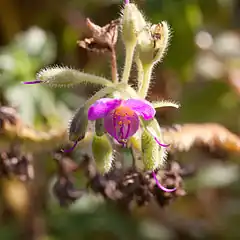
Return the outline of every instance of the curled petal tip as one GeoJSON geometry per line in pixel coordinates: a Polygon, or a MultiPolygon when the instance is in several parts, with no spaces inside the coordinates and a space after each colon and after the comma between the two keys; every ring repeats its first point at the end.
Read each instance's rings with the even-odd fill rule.
{"type": "Polygon", "coordinates": [[[74,150],[78,143],[78,141],[75,141],[72,147],[68,149],[63,150],[63,152],[68,153],[74,150]]]}
{"type": "Polygon", "coordinates": [[[155,173],[153,171],[152,173],[153,177],[155,180],[158,187],[162,190],[166,192],[172,192],[176,191],[176,187],[171,189],[169,189],[161,185],[161,184],[158,180],[155,173]]]}
{"type": "Polygon", "coordinates": [[[37,84],[43,82],[40,80],[34,80],[36,81],[31,81],[21,82],[24,84],[37,84]]]}
{"type": "Polygon", "coordinates": [[[125,4],[129,4],[129,0],[125,0],[125,4]]]}
{"type": "Polygon", "coordinates": [[[160,143],[160,141],[155,137],[154,136],[155,141],[162,147],[169,147],[171,145],[169,144],[164,144],[160,143]]]}

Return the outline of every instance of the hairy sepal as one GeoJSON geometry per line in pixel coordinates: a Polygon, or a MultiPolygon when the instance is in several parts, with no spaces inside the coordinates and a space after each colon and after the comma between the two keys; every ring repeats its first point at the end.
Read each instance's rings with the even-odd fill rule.
{"type": "Polygon", "coordinates": [[[41,84],[45,84],[50,86],[53,87],[72,87],[79,84],[90,84],[106,86],[112,86],[112,83],[108,80],[102,77],[97,76],[90,74],[84,73],[75,69],[73,69],[66,67],[51,67],[43,69],[38,73],[37,72],[36,78],[41,81],[41,84]]]}
{"type": "Polygon", "coordinates": [[[145,130],[148,134],[147,137],[150,136],[151,136],[153,142],[154,141],[158,146],[158,153],[159,151],[158,158],[154,165],[155,168],[150,170],[154,170],[163,166],[167,157],[167,151],[165,147],[160,147],[155,140],[154,137],[155,136],[158,138],[159,142],[164,143],[162,132],[158,122],[155,117],[152,120],[148,121],[142,121],[144,125],[144,132],[145,130]]]}
{"type": "Polygon", "coordinates": [[[97,169],[101,175],[109,172],[111,170],[114,157],[113,154],[113,149],[111,144],[106,134],[105,134],[101,136],[94,135],[92,143],[92,151],[94,159],[96,164],[97,169]]]}
{"type": "Polygon", "coordinates": [[[159,167],[160,164],[159,159],[159,146],[152,136],[148,131],[144,130],[142,134],[142,157],[145,170],[154,170],[159,167]]]}
{"type": "Polygon", "coordinates": [[[154,101],[153,100],[152,105],[155,109],[165,107],[169,107],[180,108],[181,105],[178,103],[173,101],[167,100],[164,100],[160,101],[154,101]]]}
{"type": "Polygon", "coordinates": [[[88,119],[87,110],[83,104],[77,111],[76,111],[69,123],[68,134],[69,132],[69,140],[72,141],[81,141],[85,136],[87,131],[88,123],[88,119]]]}

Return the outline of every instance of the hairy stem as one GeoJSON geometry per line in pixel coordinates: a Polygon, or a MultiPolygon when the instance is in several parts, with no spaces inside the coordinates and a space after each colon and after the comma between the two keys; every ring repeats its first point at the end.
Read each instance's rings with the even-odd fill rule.
{"type": "Polygon", "coordinates": [[[125,64],[124,69],[123,75],[122,78],[122,82],[124,83],[128,83],[129,78],[132,65],[133,59],[134,54],[135,44],[134,45],[132,44],[133,45],[128,45],[126,48],[125,64]]]}
{"type": "Polygon", "coordinates": [[[117,83],[119,84],[107,87],[101,89],[97,92],[90,98],[85,102],[86,109],[87,109],[96,101],[105,96],[109,94],[111,94],[115,91],[121,92],[125,92],[127,88],[127,84],[123,83],[117,83]]]}
{"type": "Polygon", "coordinates": [[[152,71],[153,67],[152,65],[146,65],[148,66],[144,66],[143,69],[144,73],[142,85],[140,89],[139,90],[139,94],[142,98],[146,98],[149,88],[150,84],[152,71]]]}
{"type": "Polygon", "coordinates": [[[135,62],[137,66],[138,72],[138,90],[140,90],[142,88],[144,73],[143,67],[141,61],[140,62],[139,58],[136,58],[135,62]]]}
{"type": "Polygon", "coordinates": [[[86,109],[88,110],[88,109],[94,102],[107,95],[108,94],[109,94],[116,90],[116,87],[107,87],[103,88],[97,92],[90,98],[85,102],[86,109]]]}
{"type": "Polygon", "coordinates": [[[116,52],[114,47],[112,47],[111,52],[111,67],[112,79],[113,83],[118,83],[118,78],[117,63],[116,56],[116,52]]]}

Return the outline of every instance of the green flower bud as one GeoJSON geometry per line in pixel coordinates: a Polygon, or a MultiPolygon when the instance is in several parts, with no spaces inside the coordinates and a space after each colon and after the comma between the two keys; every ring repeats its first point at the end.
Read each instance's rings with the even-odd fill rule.
{"type": "Polygon", "coordinates": [[[92,143],[92,147],[93,157],[94,157],[97,169],[101,174],[104,174],[110,171],[112,166],[113,158],[113,149],[111,144],[107,136],[105,134],[101,136],[94,135],[92,143]]]}
{"type": "Polygon", "coordinates": [[[110,81],[102,77],[97,76],[90,74],[84,73],[77,70],[66,67],[49,67],[51,68],[46,68],[41,70],[36,76],[36,78],[40,84],[45,84],[49,85],[53,87],[71,87],[80,84],[92,84],[106,86],[111,86],[112,84],[110,81]]]}
{"type": "Polygon", "coordinates": [[[106,131],[104,127],[104,119],[102,118],[98,119],[95,121],[95,129],[96,135],[100,137],[101,136],[106,133],[106,131]]]}
{"type": "Polygon", "coordinates": [[[146,127],[147,128],[143,130],[142,137],[142,144],[143,162],[146,170],[154,170],[162,166],[164,163],[167,156],[167,152],[165,147],[160,147],[156,141],[151,133],[154,133],[154,136],[157,136],[160,142],[163,142],[163,140],[160,127],[156,119],[155,118],[152,120],[148,121],[144,121],[144,123],[146,127]]]}
{"type": "Polygon", "coordinates": [[[79,141],[83,139],[85,137],[88,125],[88,116],[86,107],[82,106],[77,110],[69,124],[69,140],[72,141],[79,141]]]}
{"type": "Polygon", "coordinates": [[[141,31],[138,37],[138,42],[136,48],[136,58],[142,63],[143,67],[146,66],[154,64],[162,59],[167,49],[169,43],[170,37],[170,29],[166,21],[160,22],[162,23],[152,25],[151,27],[145,27],[145,29],[141,31]]]}
{"type": "Polygon", "coordinates": [[[122,12],[122,38],[125,45],[135,45],[137,41],[137,37],[139,32],[146,26],[146,22],[142,14],[138,9],[135,4],[131,3],[127,3],[129,4],[125,4],[124,8],[122,12]]]}
{"type": "Polygon", "coordinates": [[[139,33],[138,40],[136,47],[135,61],[137,65],[138,69],[138,92],[140,97],[145,98],[148,92],[151,80],[151,77],[153,66],[163,58],[163,56],[167,49],[170,37],[170,31],[167,23],[163,21],[162,23],[151,25],[153,26],[148,26],[139,33]]]}
{"type": "Polygon", "coordinates": [[[156,169],[159,165],[159,146],[155,140],[154,139],[152,135],[145,130],[144,130],[142,134],[142,145],[143,163],[146,171],[147,170],[152,170],[156,169]]]}

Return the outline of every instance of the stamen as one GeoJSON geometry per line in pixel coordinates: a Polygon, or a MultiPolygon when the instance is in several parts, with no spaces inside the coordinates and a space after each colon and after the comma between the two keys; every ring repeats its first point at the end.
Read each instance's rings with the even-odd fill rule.
{"type": "Polygon", "coordinates": [[[130,126],[131,122],[132,121],[128,120],[128,124],[127,128],[128,126],[127,131],[125,137],[125,139],[128,139],[129,134],[130,130],[130,126]]]}
{"type": "Polygon", "coordinates": [[[116,120],[117,116],[116,118],[115,113],[117,111],[115,111],[112,116],[113,116],[113,120],[112,118],[113,122],[113,125],[115,130],[115,134],[114,138],[117,139],[117,118],[116,120]]]}
{"type": "Polygon", "coordinates": [[[121,125],[120,130],[119,137],[122,141],[124,138],[124,133],[123,128],[124,130],[124,125],[121,125]]]}
{"type": "Polygon", "coordinates": [[[172,192],[176,191],[177,188],[176,187],[172,189],[165,188],[165,187],[161,185],[161,184],[158,180],[155,173],[153,171],[152,173],[153,177],[155,180],[158,187],[162,190],[166,192],[172,192]]]}
{"type": "Polygon", "coordinates": [[[43,82],[40,80],[34,80],[36,81],[31,81],[21,82],[24,84],[37,84],[43,82]]]}
{"type": "Polygon", "coordinates": [[[72,147],[68,149],[62,150],[66,153],[68,153],[74,150],[77,145],[79,141],[77,141],[79,140],[75,141],[72,147]]]}

